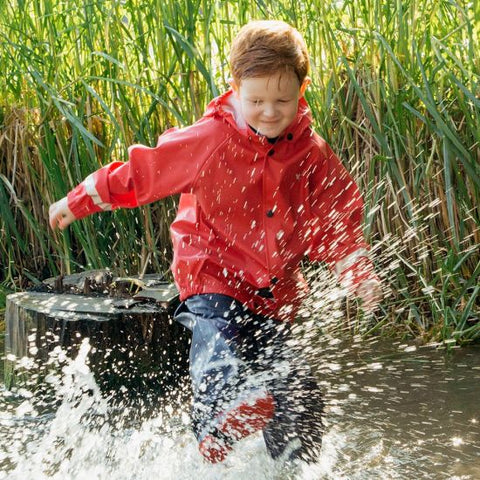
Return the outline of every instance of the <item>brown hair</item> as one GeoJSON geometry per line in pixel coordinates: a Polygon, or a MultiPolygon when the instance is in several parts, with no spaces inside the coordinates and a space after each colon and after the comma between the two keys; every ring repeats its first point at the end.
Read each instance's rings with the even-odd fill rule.
{"type": "Polygon", "coordinates": [[[304,39],[296,29],[282,21],[263,20],[250,22],[242,27],[233,41],[230,56],[230,66],[233,79],[238,83],[244,78],[260,77],[269,74],[285,71],[294,71],[301,85],[307,76],[309,68],[309,61],[307,48],[304,39]]]}

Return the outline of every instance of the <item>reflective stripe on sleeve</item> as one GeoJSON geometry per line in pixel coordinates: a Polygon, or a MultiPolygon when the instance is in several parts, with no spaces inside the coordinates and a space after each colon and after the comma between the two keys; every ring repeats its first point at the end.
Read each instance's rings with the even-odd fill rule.
{"type": "Polygon", "coordinates": [[[96,205],[103,210],[106,211],[112,210],[112,204],[105,202],[103,202],[96,188],[94,174],[94,172],[84,179],[83,183],[85,188],[85,192],[89,195],[95,205],[96,205]]]}

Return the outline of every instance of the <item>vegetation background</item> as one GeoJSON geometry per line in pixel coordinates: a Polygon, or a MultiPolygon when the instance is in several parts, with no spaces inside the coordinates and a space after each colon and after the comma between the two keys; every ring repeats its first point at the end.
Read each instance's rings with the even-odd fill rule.
{"type": "Polygon", "coordinates": [[[66,233],[51,232],[47,225],[48,205],[65,194],[89,173],[114,159],[126,159],[126,145],[139,142],[153,146],[160,132],[174,125],[188,125],[200,116],[212,97],[225,90],[229,75],[227,61],[230,41],[241,25],[251,19],[267,18],[282,19],[296,26],[304,35],[310,48],[313,84],[307,93],[317,131],[329,142],[358,182],[366,198],[365,233],[372,244],[377,266],[388,292],[375,328],[389,334],[413,335],[424,341],[468,342],[480,339],[480,55],[480,6],[478,1],[442,0],[105,0],[0,0],[0,309],[8,292],[28,287],[50,276],[106,266],[122,274],[167,271],[171,254],[167,227],[174,216],[176,199],[171,198],[140,209],[96,215],[74,224],[66,233]]]}

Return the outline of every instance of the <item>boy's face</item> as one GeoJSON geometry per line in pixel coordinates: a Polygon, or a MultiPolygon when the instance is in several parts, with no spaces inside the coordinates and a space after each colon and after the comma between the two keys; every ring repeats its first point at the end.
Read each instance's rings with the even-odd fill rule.
{"type": "Polygon", "coordinates": [[[280,72],[269,76],[248,78],[241,80],[239,85],[233,81],[231,85],[239,100],[245,121],[260,134],[270,138],[274,138],[282,134],[294,119],[298,108],[298,101],[302,97],[309,82],[307,78],[301,86],[297,77],[293,72],[280,72]]]}

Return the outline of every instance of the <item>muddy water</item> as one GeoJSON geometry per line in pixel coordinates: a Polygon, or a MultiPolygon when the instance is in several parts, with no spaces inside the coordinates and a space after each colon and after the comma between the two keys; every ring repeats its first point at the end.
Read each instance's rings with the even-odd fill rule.
{"type": "Polygon", "coordinates": [[[391,478],[406,479],[480,479],[480,348],[466,348],[448,353],[429,347],[417,348],[411,345],[375,340],[368,342],[349,343],[330,345],[326,357],[332,359],[331,372],[322,369],[330,410],[327,416],[329,425],[329,446],[333,451],[332,478],[385,479],[391,478]]]}
{"type": "Polygon", "coordinates": [[[168,408],[160,415],[133,424],[122,420],[129,412],[111,411],[107,402],[100,395],[85,360],[88,343],[76,360],[65,367],[61,376],[48,380],[55,384],[62,400],[53,411],[38,409],[28,388],[13,395],[2,390],[0,401],[0,479],[144,480],[231,479],[239,480],[280,479],[480,479],[480,347],[470,347],[447,352],[431,347],[417,347],[405,343],[381,340],[340,339],[324,335],[319,338],[312,361],[325,394],[327,407],[323,450],[317,465],[292,466],[269,460],[260,435],[243,440],[224,464],[210,467],[201,460],[188,425],[188,415],[176,408],[168,408]]]}

